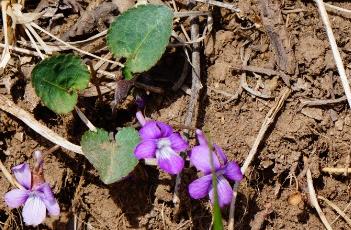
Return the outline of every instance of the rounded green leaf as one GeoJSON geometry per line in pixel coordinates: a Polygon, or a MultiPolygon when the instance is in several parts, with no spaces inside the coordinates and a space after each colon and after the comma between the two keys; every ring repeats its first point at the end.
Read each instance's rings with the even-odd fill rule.
{"type": "Polygon", "coordinates": [[[60,114],[64,114],[72,111],[77,102],[78,96],[77,91],[85,89],[88,85],[90,76],[87,66],[83,64],[80,58],[71,54],[66,55],[60,55],[51,57],[44,60],[37,65],[35,67],[32,72],[32,83],[36,93],[47,107],[53,111],[60,114]]]}
{"type": "Polygon", "coordinates": [[[116,135],[114,140],[110,140],[108,132],[102,129],[98,129],[97,132],[88,131],[82,136],[81,143],[82,149],[86,157],[94,166],[98,171],[101,179],[105,184],[110,184],[121,180],[130,174],[138,163],[137,159],[134,155],[134,149],[140,140],[138,133],[134,128],[127,127],[120,130],[116,135]]]}
{"type": "MultiPolygon", "coordinates": [[[[133,73],[138,73],[146,71],[156,64],[164,52],[171,36],[172,28],[173,13],[170,8],[162,5],[156,5],[149,4],[138,6],[127,11],[118,16],[114,22],[110,26],[107,37],[107,43],[112,53],[117,56],[126,58],[125,69],[133,73]]],[[[126,77],[131,78],[130,74],[126,77]]]]}

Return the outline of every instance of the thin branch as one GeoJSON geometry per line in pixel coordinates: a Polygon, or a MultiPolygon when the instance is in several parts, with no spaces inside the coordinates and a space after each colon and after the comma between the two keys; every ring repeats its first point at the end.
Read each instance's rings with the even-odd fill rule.
{"type": "Polygon", "coordinates": [[[336,99],[328,99],[322,100],[324,99],[318,100],[301,100],[301,105],[302,107],[307,106],[321,106],[326,105],[339,103],[343,102],[347,100],[347,98],[348,97],[344,96],[336,99]]]}
{"type": "Polygon", "coordinates": [[[36,39],[41,46],[45,52],[45,53],[50,54],[52,54],[52,51],[51,50],[47,45],[37,33],[30,24],[26,23],[28,24],[25,24],[25,26],[31,33],[36,39]]]}
{"type": "Polygon", "coordinates": [[[83,122],[89,129],[90,131],[97,132],[97,129],[96,128],[85,115],[77,106],[73,107],[75,108],[75,110],[80,118],[83,122]]]}
{"type": "Polygon", "coordinates": [[[351,18],[351,10],[343,8],[336,6],[326,3],[324,3],[326,10],[338,15],[340,15],[347,18],[351,18]]]}
{"type": "Polygon", "coordinates": [[[27,35],[34,47],[37,52],[38,54],[39,52],[39,56],[42,60],[46,58],[45,57],[42,53],[33,37],[32,36],[27,28],[24,28],[25,31],[27,35]]]}
{"type": "Polygon", "coordinates": [[[245,174],[245,173],[247,169],[254,157],[257,152],[259,145],[261,142],[265,134],[269,127],[274,121],[276,117],[276,116],[283,106],[286,100],[289,96],[291,92],[291,90],[287,88],[285,88],[277,99],[275,104],[267,114],[259,132],[251,149],[249,153],[249,154],[245,160],[243,165],[241,168],[242,173],[245,174]]]}
{"type": "Polygon", "coordinates": [[[8,30],[7,19],[7,7],[9,3],[9,1],[8,0],[4,0],[2,1],[1,2],[1,7],[3,26],[3,31],[5,46],[1,56],[0,63],[0,69],[3,68],[5,68],[7,64],[11,57],[10,55],[9,48],[8,30]]]}
{"type": "Polygon", "coordinates": [[[66,42],[72,45],[84,43],[86,43],[90,41],[94,40],[103,36],[107,34],[108,32],[108,30],[105,30],[101,32],[88,38],[84,40],[82,40],[71,42],[66,42]]]}
{"type": "Polygon", "coordinates": [[[266,99],[274,98],[272,96],[266,95],[249,87],[246,80],[246,75],[241,75],[240,80],[241,87],[251,94],[258,97],[266,99]]]}
{"type": "Polygon", "coordinates": [[[13,178],[11,174],[6,168],[3,164],[1,160],[0,161],[0,169],[3,173],[5,177],[13,187],[16,187],[20,189],[24,189],[24,187],[20,184],[13,178]]]}
{"type": "Polygon", "coordinates": [[[206,88],[209,88],[207,89],[216,93],[224,95],[224,96],[237,99],[238,98],[238,94],[234,94],[227,92],[224,90],[217,89],[209,86],[206,88]]]}
{"type": "Polygon", "coordinates": [[[243,66],[236,65],[232,65],[231,67],[237,70],[240,70],[252,72],[264,74],[270,76],[275,75],[279,76],[280,75],[279,72],[278,72],[274,70],[260,67],[248,65],[241,65],[243,66]]]}
{"type": "MultiPolygon", "coordinates": [[[[14,51],[28,55],[38,56],[41,55],[37,52],[27,49],[17,47],[10,45],[7,47],[11,50],[15,50],[14,51]]],[[[0,48],[1,48],[5,49],[6,47],[6,45],[1,43],[0,44],[0,48]]]]}
{"type": "Polygon", "coordinates": [[[344,218],[344,219],[351,228],[351,219],[336,205],[332,202],[325,198],[321,196],[318,196],[318,199],[325,201],[326,203],[327,204],[337,212],[340,216],[344,218]]]}
{"type": "MultiPolygon", "coordinates": [[[[292,91],[288,88],[284,88],[286,89],[283,89],[275,104],[267,114],[262,124],[258,134],[249,153],[244,162],[242,168],[241,166],[241,171],[245,176],[245,173],[248,167],[254,158],[257,152],[258,148],[266,133],[271,124],[273,123],[276,117],[276,116],[283,106],[286,100],[289,96],[291,92],[292,91]]],[[[234,228],[234,217],[236,197],[237,192],[239,187],[239,183],[237,181],[234,185],[233,190],[233,195],[234,195],[230,206],[230,210],[228,228],[229,230],[233,230],[234,228]]]]}
{"type": "Polygon", "coordinates": [[[332,51],[334,58],[340,77],[350,108],[351,106],[351,89],[347,78],[342,60],[332,31],[329,20],[328,15],[326,11],[325,6],[323,2],[323,0],[315,0],[315,1],[317,5],[323,22],[326,30],[329,41],[332,51]]]}
{"type": "MultiPolygon", "coordinates": [[[[191,126],[193,119],[193,114],[196,108],[198,101],[199,97],[199,93],[202,87],[200,76],[201,69],[200,68],[200,53],[199,51],[200,47],[200,43],[194,43],[192,53],[192,83],[190,99],[186,113],[185,122],[184,121],[185,126],[191,126]]],[[[190,17],[191,23],[191,40],[196,40],[199,35],[199,26],[195,17],[190,17]]],[[[174,204],[178,205],[180,200],[179,197],[179,189],[181,181],[181,174],[179,173],[176,178],[175,188],[174,192],[173,201],[174,204]]],[[[193,4],[189,4],[190,7],[193,4]]],[[[186,133],[189,130],[185,130],[186,133]]]]}
{"type": "Polygon", "coordinates": [[[322,222],[327,230],[332,230],[332,228],[326,218],[319,205],[316,194],[314,189],[311,172],[310,169],[307,169],[307,174],[306,172],[308,188],[310,200],[312,205],[316,210],[322,222]]]}
{"type": "Polygon", "coordinates": [[[351,173],[351,168],[336,168],[330,167],[326,167],[321,170],[324,172],[325,172],[333,174],[338,174],[351,173]]]}
{"type": "Polygon", "coordinates": [[[100,60],[104,60],[104,61],[112,64],[116,64],[121,67],[124,67],[124,65],[118,62],[105,59],[93,54],[78,48],[73,46],[70,44],[64,41],[52,34],[42,28],[36,24],[32,22],[30,25],[31,25],[35,28],[46,34],[56,40],[67,46],[72,49],[82,53],[89,56],[93,57],[100,60]]]}
{"type": "MultiPolygon", "coordinates": [[[[79,96],[88,97],[100,96],[99,95],[99,93],[96,87],[97,86],[93,86],[91,87],[90,87],[81,92],[80,92],[79,96]]],[[[108,82],[110,83],[106,83],[106,85],[99,86],[101,93],[101,95],[105,94],[112,91],[117,87],[117,83],[115,82],[108,82]]]]}
{"type": "MultiPolygon", "coordinates": [[[[345,213],[351,205],[351,203],[350,201],[344,209],[343,212],[345,213]]],[[[338,215],[331,223],[332,226],[340,217],[340,215],[338,215]]]]}
{"type": "Polygon", "coordinates": [[[240,12],[240,9],[239,9],[233,5],[228,3],[212,0],[195,0],[195,1],[203,3],[212,5],[224,8],[226,8],[233,11],[234,12],[238,12],[236,13],[240,12]]]}
{"type": "Polygon", "coordinates": [[[10,100],[3,95],[0,95],[0,109],[11,114],[16,117],[22,121],[36,132],[41,135],[45,138],[54,143],[66,149],[79,154],[83,154],[81,147],[70,142],[64,138],[54,132],[48,128],[37,121],[31,114],[24,110],[19,107],[10,100]]]}
{"type": "Polygon", "coordinates": [[[174,17],[178,18],[185,17],[193,17],[202,16],[206,16],[210,14],[209,12],[197,11],[185,11],[179,12],[177,11],[173,13],[174,17]]]}

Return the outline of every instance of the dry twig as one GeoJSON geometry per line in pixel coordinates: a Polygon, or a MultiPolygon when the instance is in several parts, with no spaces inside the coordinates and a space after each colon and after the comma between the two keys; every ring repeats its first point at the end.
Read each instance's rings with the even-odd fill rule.
{"type": "Polygon", "coordinates": [[[307,169],[307,174],[306,172],[308,188],[309,193],[310,201],[312,205],[316,210],[322,222],[326,228],[328,230],[332,230],[331,226],[330,225],[320,207],[318,202],[316,194],[314,189],[311,172],[310,169],[307,169]]]}
{"type": "MultiPolygon", "coordinates": [[[[274,121],[278,113],[283,106],[286,100],[289,96],[291,92],[292,91],[288,88],[284,88],[277,100],[275,104],[267,114],[261,126],[260,130],[250,151],[241,168],[241,172],[245,175],[245,172],[256,154],[259,146],[266,133],[266,132],[270,126],[274,121]]],[[[235,204],[237,192],[239,187],[239,183],[235,183],[233,189],[233,195],[234,195],[230,206],[230,210],[228,228],[229,230],[233,230],[234,228],[234,220],[235,204]]]]}
{"type": "Polygon", "coordinates": [[[85,115],[76,105],[75,108],[75,109],[78,115],[83,122],[89,129],[90,131],[97,132],[97,129],[96,128],[85,115]]]}
{"type": "Polygon", "coordinates": [[[351,228],[351,219],[347,216],[345,212],[344,212],[336,205],[332,202],[322,196],[318,196],[318,199],[325,201],[328,205],[336,211],[340,216],[344,218],[344,219],[351,228]]]}
{"type": "Polygon", "coordinates": [[[249,87],[246,80],[246,75],[241,75],[240,80],[241,87],[251,94],[258,97],[266,99],[274,98],[272,96],[266,95],[249,87]]]}
{"type": "Polygon", "coordinates": [[[265,134],[269,127],[274,121],[276,117],[276,116],[284,104],[286,100],[289,96],[291,92],[291,90],[287,88],[285,88],[281,93],[277,100],[275,104],[267,114],[259,132],[251,149],[242,167],[241,166],[241,170],[245,175],[245,172],[253,159],[262,140],[265,134]]]}
{"type": "Polygon", "coordinates": [[[24,189],[24,187],[20,184],[13,178],[11,174],[6,168],[3,164],[1,160],[0,161],[0,169],[3,173],[5,177],[10,183],[12,186],[22,189],[24,189]]]}
{"type": "Polygon", "coordinates": [[[32,22],[31,21],[30,25],[44,33],[56,40],[65,45],[71,49],[75,50],[79,52],[97,59],[102,60],[109,63],[114,64],[116,64],[121,67],[124,67],[124,65],[118,62],[105,59],[93,54],[83,50],[76,47],[75,47],[59,38],[45,30],[36,24],[32,22]]]}
{"type": "MultiPolygon", "coordinates": [[[[193,118],[193,114],[195,110],[196,106],[198,102],[200,90],[201,90],[202,86],[200,78],[200,53],[199,48],[200,50],[200,44],[198,43],[194,43],[193,45],[192,56],[192,84],[190,100],[188,106],[186,114],[185,122],[185,126],[191,126],[191,125],[193,118]]],[[[191,40],[195,40],[198,38],[199,34],[199,26],[197,22],[197,18],[193,17],[190,18],[191,22],[191,40]]],[[[181,180],[181,174],[178,174],[176,179],[175,188],[173,199],[173,204],[178,204],[180,199],[178,194],[179,192],[179,188],[181,180]]]]}
{"type": "Polygon", "coordinates": [[[271,69],[263,68],[262,67],[242,65],[243,66],[232,65],[231,67],[237,70],[240,70],[252,72],[264,74],[270,76],[275,75],[279,76],[279,72],[276,71],[271,69]]]}
{"type": "Polygon", "coordinates": [[[320,14],[325,27],[328,38],[332,51],[335,62],[337,67],[344,90],[350,107],[351,107],[351,90],[346,74],[342,60],[332,31],[329,20],[328,15],[326,11],[325,6],[323,2],[323,0],[315,0],[316,3],[318,7],[319,11],[320,14]]]}
{"type": "Polygon", "coordinates": [[[330,167],[326,167],[321,170],[324,172],[325,172],[333,174],[342,174],[349,173],[351,172],[351,168],[336,168],[330,167]]]}
{"type": "Polygon", "coordinates": [[[10,100],[3,95],[0,95],[0,109],[11,114],[12,115],[16,117],[22,121],[36,132],[44,137],[50,141],[66,149],[74,152],[79,154],[83,154],[81,147],[70,142],[64,138],[54,132],[48,128],[37,121],[31,114],[24,110],[19,107],[10,100]]]}
{"type": "Polygon", "coordinates": [[[5,0],[1,1],[1,7],[3,26],[3,30],[5,45],[4,49],[1,56],[0,63],[0,69],[5,68],[5,67],[10,59],[9,44],[8,34],[7,15],[7,6],[9,5],[9,1],[8,0],[5,0]]]}
{"type": "MultiPolygon", "coordinates": [[[[344,209],[343,212],[345,213],[351,205],[351,203],[350,201],[344,209]]],[[[340,214],[331,222],[331,226],[332,225],[340,218],[340,214]]]]}
{"type": "Polygon", "coordinates": [[[336,99],[314,100],[301,100],[301,107],[308,106],[321,106],[325,105],[334,104],[346,101],[348,97],[344,96],[336,99]]]}
{"type": "Polygon", "coordinates": [[[195,0],[195,1],[204,3],[220,7],[225,8],[226,8],[233,11],[234,12],[238,12],[236,13],[240,12],[240,9],[237,8],[233,5],[228,3],[212,0],[195,0]]]}
{"type": "MultiPolygon", "coordinates": [[[[294,74],[296,65],[295,56],[292,50],[293,50],[290,44],[288,32],[285,25],[282,23],[280,23],[280,5],[280,1],[276,2],[272,0],[259,0],[258,2],[260,7],[262,23],[267,32],[272,46],[275,53],[275,59],[279,70],[283,71],[287,74],[294,74]]],[[[284,82],[289,86],[290,82],[283,78],[284,82]]]]}
{"type": "Polygon", "coordinates": [[[180,18],[183,17],[190,17],[205,16],[209,15],[209,12],[197,11],[185,11],[179,12],[177,11],[173,13],[174,17],[180,18]]]}
{"type": "Polygon", "coordinates": [[[326,3],[324,3],[326,10],[333,13],[347,18],[351,18],[351,10],[343,8],[336,6],[326,3]]]}

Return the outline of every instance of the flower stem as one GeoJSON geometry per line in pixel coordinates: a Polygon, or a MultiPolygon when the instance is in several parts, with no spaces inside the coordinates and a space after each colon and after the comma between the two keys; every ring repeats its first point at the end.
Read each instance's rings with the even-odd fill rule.
{"type": "Polygon", "coordinates": [[[146,120],[141,111],[139,111],[136,113],[136,117],[140,124],[143,126],[146,124],[146,120]]]}

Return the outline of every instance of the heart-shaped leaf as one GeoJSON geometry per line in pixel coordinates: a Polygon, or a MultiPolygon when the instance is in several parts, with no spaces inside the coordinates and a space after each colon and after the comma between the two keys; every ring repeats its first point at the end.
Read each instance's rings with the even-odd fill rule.
{"type": "Polygon", "coordinates": [[[90,76],[87,66],[83,64],[80,58],[71,54],[66,55],[60,55],[51,57],[44,60],[37,65],[35,67],[32,72],[32,83],[35,89],[36,94],[40,97],[45,105],[53,111],[60,114],[64,114],[72,111],[77,102],[78,96],[77,91],[85,89],[88,85],[90,76]]]}
{"type": "Polygon", "coordinates": [[[121,180],[127,176],[133,171],[138,162],[138,161],[134,155],[134,147],[138,144],[140,139],[137,131],[134,128],[128,127],[120,130],[116,135],[114,140],[110,140],[108,132],[102,129],[98,129],[97,132],[88,131],[82,136],[81,143],[82,149],[89,162],[93,164],[98,171],[101,179],[105,184],[110,184],[121,180]]]}
{"type": "Polygon", "coordinates": [[[125,57],[126,59],[125,67],[123,72],[126,79],[132,79],[132,73],[138,73],[146,71],[156,64],[161,57],[165,50],[170,38],[172,29],[173,12],[170,8],[162,5],[156,5],[148,4],[138,6],[127,11],[118,16],[115,21],[111,25],[107,37],[107,42],[110,49],[113,54],[119,57],[125,57]]]}

